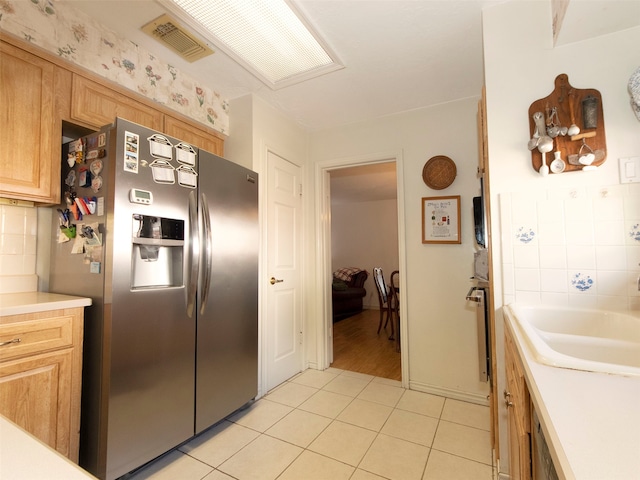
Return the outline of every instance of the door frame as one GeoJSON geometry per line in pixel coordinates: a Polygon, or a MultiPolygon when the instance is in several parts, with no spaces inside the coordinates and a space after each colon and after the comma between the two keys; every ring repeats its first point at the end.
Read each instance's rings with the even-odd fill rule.
{"type": "MultiPolygon", "coordinates": [[[[396,165],[398,228],[398,236],[399,280],[401,285],[406,285],[406,255],[404,189],[404,166],[402,150],[397,152],[370,154],[361,156],[342,158],[317,162],[315,166],[315,220],[318,242],[316,246],[316,285],[318,285],[316,302],[318,319],[316,336],[318,368],[322,370],[329,367],[333,359],[333,327],[331,311],[331,281],[332,276],[331,261],[331,234],[330,171],[348,167],[362,166],[393,161],[396,165]]],[[[401,364],[402,386],[407,388],[409,384],[409,348],[407,331],[408,321],[407,308],[400,318],[401,352],[401,364]]],[[[407,288],[401,288],[400,293],[400,305],[407,305],[407,288]]]]}

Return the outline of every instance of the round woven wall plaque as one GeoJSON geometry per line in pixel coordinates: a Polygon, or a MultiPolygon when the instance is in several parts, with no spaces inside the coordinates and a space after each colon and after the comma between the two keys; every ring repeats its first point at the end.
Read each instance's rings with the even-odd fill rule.
{"type": "Polygon", "coordinates": [[[422,175],[424,183],[429,187],[436,190],[441,190],[451,185],[456,177],[457,171],[454,161],[445,156],[439,155],[431,158],[424,164],[422,175]]]}

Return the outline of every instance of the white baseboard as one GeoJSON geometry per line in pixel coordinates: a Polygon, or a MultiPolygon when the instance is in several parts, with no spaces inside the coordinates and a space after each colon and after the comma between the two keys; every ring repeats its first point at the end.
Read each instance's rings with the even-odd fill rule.
{"type": "Polygon", "coordinates": [[[409,387],[410,389],[422,392],[468,402],[485,406],[489,406],[487,395],[470,393],[441,387],[417,382],[410,382],[409,387]]]}

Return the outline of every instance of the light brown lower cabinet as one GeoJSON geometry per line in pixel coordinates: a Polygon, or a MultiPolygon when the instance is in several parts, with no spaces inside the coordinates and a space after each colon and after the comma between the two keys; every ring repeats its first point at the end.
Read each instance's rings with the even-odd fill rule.
{"type": "Polygon", "coordinates": [[[513,340],[509,331],[505,329],[505,362],[507,387],[504,393],[505,402],[507,406],[508,417],[509,453],[510,476],[511,480],[530,480],[532,476],[531,447],[531,434],[530,397],[524,375],[524,371],[513,340]]]}
{"type": "Polygon", "coordinates": [[[0,413],[74,462],[78,462],[82,357],[83,308],[66,309],[0,317],[0,413]]]}

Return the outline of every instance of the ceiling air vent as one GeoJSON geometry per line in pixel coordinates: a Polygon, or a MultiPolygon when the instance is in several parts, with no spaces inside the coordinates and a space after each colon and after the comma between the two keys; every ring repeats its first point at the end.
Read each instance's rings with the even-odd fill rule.
{"type": "Polygon", "coordinates": [[[169,15],[165,14],[152,21],[142,27],[143,31],[161,42],[189,62],[193,62],[204,57],[215,53],[207,45],[197,39],[185,29],[169,15]]]}

